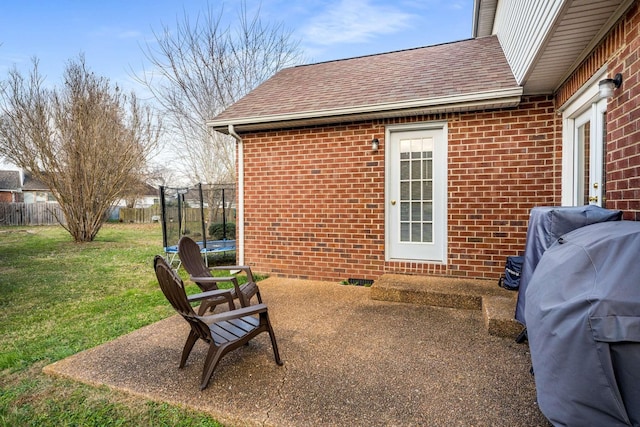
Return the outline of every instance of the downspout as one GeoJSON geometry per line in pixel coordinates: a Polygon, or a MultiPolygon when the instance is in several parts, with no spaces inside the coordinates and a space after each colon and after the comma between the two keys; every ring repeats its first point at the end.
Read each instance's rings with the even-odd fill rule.
{"type": "Polygon", "coordinates": [[[236,229],[237,233],[236,249],[238,265],[245,265],[244,258],[244,167],[243,144],[243,139],[235,132],[234,125],[230,124],[228,127],[228,132],[232,137],[236,139],[238,145],[237,154],[238,158],[237,183],[238,186],[237,193],[236,229]]]}

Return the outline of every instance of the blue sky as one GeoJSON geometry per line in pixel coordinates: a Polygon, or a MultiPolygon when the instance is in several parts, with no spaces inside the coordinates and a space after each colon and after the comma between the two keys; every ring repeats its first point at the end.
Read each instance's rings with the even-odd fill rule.
{"type": "MultiPolygon", "coordinates": [[[[123,87],[135,89],[130,70],[141,70],[144,62],[141,46],[154,41],[153,31],[159,31],[163,25],[171,26],[185,13],[193,17],[208,6],[206,0],[16,0],[3,2],[0,6],[0,79],[5,79],[8,71],[14,64],[26,74],[31,68],[31,59],[36,56],[48,84],[58,86],[66,63],[84,53],[89,68],[123,87]]],[[[262,19],[268,22],[282,22],[294,35],[310,62],[318,62],[430,45],[464,39],[471,37],[473,0],[261,0],[246,0],[250,12],[259,6],[262,19]]],[[[225,19],[235,20],[240,0],[208,1],[215,9],[224,4],[225,19]]]]}

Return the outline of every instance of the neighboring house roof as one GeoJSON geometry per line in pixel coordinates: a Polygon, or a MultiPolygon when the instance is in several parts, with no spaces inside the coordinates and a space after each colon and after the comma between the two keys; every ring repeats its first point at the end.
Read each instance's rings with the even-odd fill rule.
{"type": "Polygon", "coordinates": [[[49,187],[45,185],[40,181],[33,178],[30,174],[25,173],[22,188],[23,191],[49,191],[49,187]]]}
{"type": "Polygon", "coordinates": [[[144,184],[144,189],[142,192],[141,196],[159,197],[158,189],[151,185],[147,183],[144,184]]]}
{"type": "Polygon", "coordinates": [[[633,4],[635,0],[558,0],[543,2],[523,2],[519,0],[474,0],[473,36],[478,38],[497,34],[518,83],[523,86],[525,94],[553,94],[580,64],[615,23],[633,4]]]}
{"type": "Polygon", "coordinates": [[[452,111],[466,111],[482,108],[504,108],[518,105],[522,91],[515,80],[497,38],[492,36],[431,46],[289,68],[282,70],[208,123],[215,130],[226,133],[229,124],[240,130],[260,130],[295,125],[306,125],[336,122],[346,120],[392,117],[452,111]]]}
{"type": "Polygon", "coordinates": [[[20,172],[12,170],[2,170],[0,173],[0,191],[19,191],[21,187],[20,176],[20,172]]]}

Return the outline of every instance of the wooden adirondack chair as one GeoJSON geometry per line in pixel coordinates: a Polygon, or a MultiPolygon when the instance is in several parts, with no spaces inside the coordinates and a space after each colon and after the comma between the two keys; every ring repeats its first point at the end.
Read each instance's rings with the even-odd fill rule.
{"type": "MultiPolygon", "coordinates": [[[[282,366],[274,332],[271,326],[266,304],[258,304],[212,315],[204,316],[196,315],[190,303],[202,299],[211,298],[211,293],[230,292],[226,290],[216,290],[187,297],[182,280],[168,264],[163,257],[158,255],[154,260],[154,269],[160,286],[164,294],[176,311],[190,324],[191,328],[183,349],[179,367],[183,368],[194,345],[200,339],[209,344],[209,349],[204,364],[201,380],[200,389],[206,388],[217,365],[225,354],[242,346],[262,332],[267,332],[270,337],[276,363],[282,366]]],[[[236,292],[240,292],[238,288],[236,281],[236,292]]]]}
{"type": "MultiPolygon", "coordinates": [[[[249,266],[220,266],[209,268],[204,261],[198,244],[187,236],[183,236],[179,241],[178,246],[178,252],[182,265],[190,276],[190,280],[195,283],[204,291],[217,290],[219,282],[230,281],[235,283],[236,277],[216,277],[211,274],[211,270],[240,270],[245,272],[247,276],[247,282],[239,287],[239,292],[237,291],[238,287],[234,285],[234,287],[231,291],[232,298],[239,300],[241,307],[246,307],[250,305],[250,300],[254,295],[257,297],[258,303],[262,303],[260,293],[249,266]]],[[[218,297],[209,300],[203,301],[199,314],[203,314],[206,309],[210,307],[215,308],[216,305],[226,302],[226,300],[218,297]]]]}

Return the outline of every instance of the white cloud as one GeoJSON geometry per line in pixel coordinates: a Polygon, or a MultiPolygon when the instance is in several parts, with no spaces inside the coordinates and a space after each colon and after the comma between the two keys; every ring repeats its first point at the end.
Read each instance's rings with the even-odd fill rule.
{"type": "Polygon", "coordinates": [[[143,34],[139,31],[131,30],[125,30],[117,33],[117,37],[122,39],[137,38],[141,37],[142,35],[143,34]]]}
{"type": "Polygon", "coordinates": [[[144,35],[139,31],[133,30],[127,30],[116,27],[102,26],[91,32],[90,36],[99,37],[111,38],[120,39],[126,39],[139,38],[144,35]]]}
{"type": "Polygon", "coordinates": [[[408,27],[413,15],[402,11],[399,7],[388,5],[375,5],[372,0],[339,0],[332,2],[326,6],[326,10],[314,17],[302,31],[306,42],[321,45],[329,45],[341,43],[354,43],[365,42],[378,35],[395,33],[408,27]]]}

